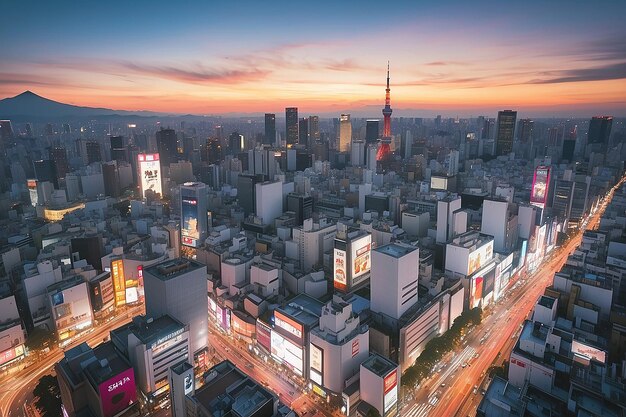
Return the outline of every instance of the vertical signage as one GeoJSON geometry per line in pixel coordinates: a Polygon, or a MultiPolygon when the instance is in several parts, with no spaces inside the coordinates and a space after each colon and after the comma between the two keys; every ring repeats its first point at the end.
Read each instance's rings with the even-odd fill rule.
{"type": "Polygon", "coordinates": [[[334,287],[340,290],[344,290],[347,288],[346,259],[346,251],[338,249],[334,249],[334,287]]]}
{"type": "Polygon", "coordinates": [[[138,161],[139,177],[141,188],[141,196],[145,197],[146,190],[150,190],[162,196],[161,173],[159,155],[160,154],[156,153],[154,154],[138,154],[138,161]]]}
{"type": "Polygon", "coordinates": [[[111,273],[113,281],[113,285],[115,290],[115,303],[116,307],[126,304],[126,286],[124,270],[123,259],[111,260],[111,273]]]}

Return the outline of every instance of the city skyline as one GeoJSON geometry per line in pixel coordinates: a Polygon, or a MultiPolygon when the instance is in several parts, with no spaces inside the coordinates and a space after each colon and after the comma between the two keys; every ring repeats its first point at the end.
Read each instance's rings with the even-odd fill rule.
{"type": "Polygon", "coordinates": [[[561,2],[505,5],[489,2],[403,5],[377,13],[374,2],[340,4],[318,3],[313,7],[288,7],[288,3],[224,5],[191,4],[184,8],[166,4],[123,4],[114,2],[90,7],[89,12],[65,2],[50,4],[11,3],[2,10],[8,24],[1,31],[13,41],[0,47],[4,59],[0,65],[0,97],[11,97],[27,89],[56,101],[86,106],[174,113],[213,114],[283,113],[285,107],[297,106],[303,114],[348,112],[356,116],[378,115],[382,104],[387,60],[391,62],[394,116],[431,116],[438,113],[466,117],[511,107],[529,116],[586,116],[599,114],[626,115],[626,31],[620,21],[626,6],[619,2],[604,2],[605,7],[561,2]]]}

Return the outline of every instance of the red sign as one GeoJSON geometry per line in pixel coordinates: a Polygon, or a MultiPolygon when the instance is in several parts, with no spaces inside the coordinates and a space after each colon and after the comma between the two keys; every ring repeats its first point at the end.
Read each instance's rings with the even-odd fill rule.
{"type": "Polygon", "coordinates": [[[384,392],[385,394],[392,390],[392,389],[396,387],[397,383],[397,370],[395,370],[387,376],[385,377],[384,382],[384,392]]]}
{"type": "Polygon", "coordinates": [[[124,410],[131,404],[137,401],[135,380],[134,375],[133,368],[129,368],[99,385],[99,393],[102,406],[103,417],[112,417],[124,410]]]}
{"type": "Polygon", "coordinates": [[[256,331],[256,335],[257,343],[259,344],[269,351],[271,351],[271,331],[269,327],[258,320],[257,319],[256,331]]]}
{"type": "Polygon", "coordinates": [[[14,359],[18,356],[21,356],[23,353],[23,345],[20,345],[16,348],[11,348],[5,351],[0,353],[0,365],[2,365],[14,359]]]}
{"type": "Polygon", "coordinates": [[[512,363],[521,367],[524,368],[526,367],[526,364],[523,362],[512,357],[511,362],[512,363]]]}
{"type": "Polygon", "coordinates": [[[359,352],[359,341],[358,339],[354,339],[352,343],[352,357],[355,357],[359,352]]]}

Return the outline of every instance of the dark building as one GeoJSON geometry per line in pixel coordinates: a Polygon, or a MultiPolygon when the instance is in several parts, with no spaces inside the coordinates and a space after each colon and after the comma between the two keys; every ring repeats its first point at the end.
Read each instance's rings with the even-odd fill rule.
{"type": "Polygon", "coordinates": [[[366,135],[365,140],[366,144],[376,144],[380,135],[379,134],[379,119],[366,120],[366,135]]]}
{"type": "Polygon", "coordinates": [[[88,236],[71,239],[72,262],[82,259],[84,259],[98,271],[102,271],[102,266],[101,259],[104,254],[103,241],[101,235],[95,235],[93,236],[88,236]]]}
{"type": "Polygon", "coordinates": [[[375,211],[382,217],[384,211],[389,211],[389,200],[388,196],[384,196],[366,195],[365,198],[365,210],[368,211],[368,210],[375,211]]]}
{"type": "Polygon", "coordinates": [[[111,159],[117,161],[123,161],[128,162],[128,154],[127,149],[125,145],[124,136],[111,136],[110,139],[111,159]]]}
{"type": "Polygon", "coordinates": [[[315,141],[312,146],[314,155],[316,160],[327,161],[329,160],[329,145],[327,140],[323,141],[315,141]]]}
{"type": "Polygon", "coordinates": [[[287,197],[287,210],[295,213],[295,217],[296,225],[300,226],[303,225],[303,221],[307,219],[312,217],[313,209],[313,197],[295,193],[290,193],[287,197]]]}
{"type": "Polygon", "coordinates": [[[608,148],[612,125],[613,116],[596,116],[591,119],[588,132],[587,145],[590,146],[592,151],[606,151],[608,148]]]}
{"type": "Polygon", "coordinates": [[[49,149],[49,159],[54,161],[56,167],[56,171],[58,178],[65,178],[65,177],[69,170],[68,166],[67,157],[67,153],[65,148],[56,147],[49,149]]]}
{"type": "Polygon", "coordinates": [[[256,213],[255,206],[256,200],[255,185],[258,183],[263,182],[263,175],[239,175],[237,185],[237,193],[239,204],[243,209],[245,216],[256,213]]]}
{"type": "Polygon", "coordinates": [[[14,134],[11,122],[10,120],[0,120],[0,148],[2,148],[6,146],[6,142],[10,140],[14,137],[14,134]]]}
{"type": "Polygon", "coordinates": [[[214,164],[219,163],[222,159],[222,149],[218,139],[214,138],[209,138],[206,145],[205,150],[205,157],[202,159],[210,164],[214,164]]]}
{"type": "Polygon", "coordinates": [[[54,160],[39,160],[33,162],[35,178],[40,182],[47,181],[53,184],[56,189],[58,189],[58,177],[54,160]]]}
{"type": "Polygon", "coordinates": [[[168,166],[172,163],[177,162],[178,157],[177,138],[175,130],[170,128],[166,129],[162,128],[156,132],[156,137],[157,147],[161,164],[161,166],[168,166]]]}
{"type": "Polygon", "coordinates": [[[271,113],[265,113],[265,133],[263,141],[263,144],[267,144],[272,145],[276,142],[276,131],[275,114],[271,113]]]}
{"type": "Polygon", "coordinates": [[[191,161],[194,150],[194,144],[193,137],[185,135],[183,137],[183,151],[184,159],[188,161],[191,161]]]}
{"type": "Polygon", "coordinates": [[[287,146],[296,144],[298,141],[298,109],[294,107],[290,107],[285,109],[286,113],[286,140],[287,146]]]}
{"type": "Polygon", "coordinates": [[[510,110],[498,111],[498,114],[496,136],[496,156],[507,155],[512,152],[513,146],[513,142],[517,112],[510,110]]]}
{"type": "Polygon", "coordinates": [[[85,150],[87,157],[87,164],[91,164],[95,162],[100,162],[104,159],[102,159],[101,149],[99,143],[94,141],[89,141],[85,143],[85,150]]]}
{"type": "Polygon", "coordinates": [[[532,142],[534,125],[534,121],[530,119],[520,119],[518,123],[517,134],[518,141],[523,144],[529,144],[532,142]]]}
{"type": "Polygon", "coordinates": [[[310,136],[309,133],[308,118],[303,118],[299,120],[298,128],[299,130],[299,138],[298,143],[305,146],[309,147],[309,140],[310,136]]]}
{"type": "Polygon", "coordinates": [[[298,149],[296,153],[296,171],[302,171],[313,166],[313,155],[310,151],[306,150],[302,150],[298,149]]]}
{"type": "Polygon", "coordinates": [[[576,142],[575,138],[573,139],[570,138],[563,141],[562,152],[562,159],[571,162],[573,161],[575,149],[576,142]]]}
{"type": "Polygon", "coordinates": [[[243,150],[243,136],[239,134],[239,133],[235,131],[229,135],[229,141],[228,139],[229,149],[229,153],[232,154],[237,154],[243,150]]]}
{"type": "Polygon", "coordinates": [[[121,193],[120,188],[119,174],[117,168],[117,166],[115,162],[111,163],[106,163],[102,164],[102,169],[103,179],[104,185],[105,195],[112,197],[119,197],[121,193]]]}
{"type": "Polygon", "coordinates": [[[69,124],[67,123],[63,123],[62,127],[63,129],[63,133],[67,134],[71,133],[71,129],[69,124]]]}

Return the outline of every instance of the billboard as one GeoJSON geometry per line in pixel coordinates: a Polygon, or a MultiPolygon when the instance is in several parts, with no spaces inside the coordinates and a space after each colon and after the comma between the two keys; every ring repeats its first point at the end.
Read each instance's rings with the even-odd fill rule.
{"type": "Polygon", "coordinates": [[[257,319],[256,326],[256,333],[257,343],[267,349],[267,351],[271,352],[271,328],[267,325],[261,321],[257,319]]]}
{"type": "Polygon", "coordinates": [[[230,309],[216,305],[215,316],[217,322],[223,330],[228,332],[230,330],[231,320],[231,313],[230,309]]]}
{"type": "Polygon", "coordinates": [[[123,259],[111,260],[111,274],[115,291],[115,303],[116,307],[126,304],[126,281],[124,271],[123,259]]]}
{"type": "Polygon", "coordinates": [[[470,309],[475,308],[479,306],[482,299],[483,287],[483,277],[474,277],[472,280],[470,298],[470,309]]]}
{"type": "Polygon", "coordinates": [[[138,154],[138,163],[139,177],[141,189],[141,196],[144,197],[147,190],[151,190],[156,193],[162,195],[161,174],[159,155],[160,154],[157,153],[153,154],[138,154]]]}
{"type": "Polygon", "coordinates": [[[334,249],[334,287],[341,290],[345,290],[347,287],[346,260],[346,251],[338,249],[334,249]]]}
{"type": "Polygon", "coordinates": [[[355,357],[359,352],[359,339],[357,338],[355,338],[352,343],[352,357],[355,357]]]}
{"type": "Polygon", "coordinates": [[[371,270],[371,236],[369,234],[351,242],[351,259],[352,277],[353,283],[356,283],[356,278],[362,276],[371,270]]]}
{"type": "Polygon", "coordinates": [[[28,179],[27,182],[27,187],[29,191],[30,200],[32,206],[36,206],[38,203],[38,195],[37,184],[39,182],[35,179],[28,179]]]}
{"type": "Polygon", "coordinates": [[[188,246],[193,247],[197,247],[197,242],[200,236],[198,221],[197,199],[194,197],[181,197],[181,211],[182,223],[181,228],[182,244],[188,246]]]}
{"type": "Polygon", "coordinates": [[[136,389],[133,369],[132,366],[114,377],[107,380],[100,384],[98,388],[100,398],[102,406],[102,412],[104,417],[113,417],[125,409],[137,400],[136,395],[136,389]]]}
{"type": "Polygon", "coordinates": [[[385,415],[390,409],[390,408],[396,404],[398,399],[398,388],[397,373],[397,369],[394,369],[391,373],[384,378],[384,405],[383,405],[385,415]]]}
{"type": "Polygon", "coordinates": [[[130,304],[135,303],[137,302],[139,298],[138,293],[138,288],[136,287],[130,287],[125,289],[125,297],[126,303],[130,304]]]}
{"type": "Polygon", "coordinates": [[[448,181],[447,177],[435,176],[431,176],[431,182],[430,186],[431,190],[447,190],[448,186],[448,181]]]}
{"type": "Polygon", "coordinates": [[[271,332],[271,353],[274,358],[280,362],[286,365],[296,373],[301,376],[303,375],[303,351],[302,347],[296,345],[296,344],[285,338],[273,329],[271,332]]]}
{"type": "Polygon", "coordinates": [[[291,334],[301,341],[303,336],[303,326],[292,319],[288,317],[279,311],[274,312],[275,325],[291,334]]]}
{"type": "Polygon", "coordinates": [[[323,350],[311,343],[309,352],[310,366],[310,379],[318,385],[323,386],[323,350]]]}
{"type": "Polygon", "coordinates": [[[593,347],[584,344],[576,340],[572,340],[571,350],[573,354],[577,354],[586,358],[595,360],[606,364],[606,353],[603,351],[593,347]]]}
{"type": "Polygon", "coordinates": [[[20,344],[20,345],[11,348],[3,352],[0,352],[0,366],[1,366],[15,359],[24,355],[24,345],[20,344]]]}
{"type": "Polygon", "coordinates": [[[468,264],[468,270],[466,275],[471,275],[492,259],[493,255],[493,239],[486,244],[478,248],[473,252],[469,253],[468,264]]]}
{"type": "Polygon", "coordinates": [[[549,182],[550,176],[550,168],[545,166],[538,166],[535,170],[530,199],[531,204],[538,206],[543,208],[547,199],[549,182]]]}

